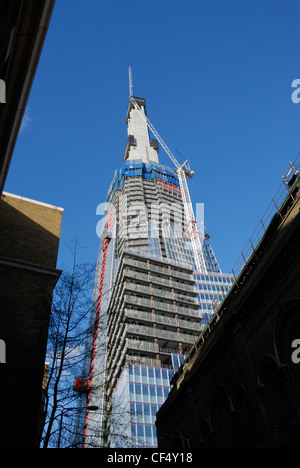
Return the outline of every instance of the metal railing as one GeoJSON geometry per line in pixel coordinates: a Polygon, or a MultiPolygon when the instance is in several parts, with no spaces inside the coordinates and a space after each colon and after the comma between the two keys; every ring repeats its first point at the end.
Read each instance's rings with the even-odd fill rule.
{"type": "Polygon", "coordinates": [[[171,288],[183,290],[187,292],[191,293],[196,296],[198,293],[197,289],[193,286],[189,284],[183,283],[178,282],[174,280],[170,281],[172,279],[167,279],[151,274],[151,277],[146,274],[126,269],[124,275],[129,278],[141,280],[151,283],[159,284],[171,288]]]}
{"type": "Polygon", "coordinates": [[[139,350],[148,351],[154,353],[158,353],[158,347],[153,343],[142,341],[130,339],[126,339],[126,343],[127,347],[132,349],[139,350]]]}
{"type": "Polygon", "coordinates": [[[300,168],[300,152],[294,162],[295,163],[290,163],[290,167],[286,175],[282,177],[283,181],[275,194],[265,212],[253,232],[232,269],[233,275],[236,283],[236,281],[239,274],[244,267],[248,265],[248,261],[251,256],[256,253],[256,250],[259,245],[262,238],[266,232],[274,215],[278,214],[283,222],[284,217],[280,209],[280,207],[287,196],[292,196],[290,184],[293,178],[299,174],[300,168]]]}
{"type": "Polygon", "coordinates": [[[130,281],[126,281],[124,284],[125,289],[142,293],[145,293],[146,295],[160,297],[165,298],[169,300],[175,300],[181,302],[185,302],[189,304],[194,304],[192,305],[198,304],[197,298],[175,293],[161,289],[158,289],[154,287],[150,288],[150,287],[135,283],[133,283],[130,281]]]}
{"type": "Polygon", "coordinates": [[[131,339],[127,339],[127,347],[135,350],[140,351],[138,350],[146,351],[157,354],[159,353],[161,354],[165,354],[169,355],[178,353],[178,349],[169,349],[158,347],[157,345],[143,341],[135,340],[131,339]]]}
{"type": "Polygon", "coordinates": [[[154,338],[159,338],[173,342],[195,343],[195,339],[193,336],[182,333],[172,332],[173,331],[162,330],[158,328],[155,328],[139,325],[126,324],[126,332],[134,334],[144,336],[148,336],[154,338]]]}
{"type": "Polygon", "coordinates": [[[135,364],[139,365],[143,365],[151,367],[157,367],[162,368],[173,369],[172,365],[162,364],[160,360],[143,357],[138,356],[134,356],[128,355],[127,357],[127,361],[128,363],[133,365],[135,364]]]}
{"type": "Polygon", "coordinates": [[[157,314],[153,314],[141,311],[137,311],[129,309],[125,309],[125,316],[135,320],[142,320],[146,321],[150,323],[159,323],[173,327],[177,327],[190,330],[201,331],[200,319],[198,317],[199,323],[182,320],[180,319],[176,321],[175,317],[171,317],[163,316],[157,314]]]}

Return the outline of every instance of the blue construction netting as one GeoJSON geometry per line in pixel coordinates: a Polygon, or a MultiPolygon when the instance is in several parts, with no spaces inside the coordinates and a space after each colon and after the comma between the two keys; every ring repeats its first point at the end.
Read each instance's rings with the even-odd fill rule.
{"type": "Polygon", "coordinates": [[[141,176],[146,179],[150,179],[151,180],[155,178],[171,183],[179,187],[179,181],[177,175],[169,168],[153,162],[145,163],[141,160],[126,160],[123,164],[122,168],[115,171],[114,177],[107,194],[106,202],[111,199],[115,191],[121,189],[125,179],[128,177],[141,176]]]}

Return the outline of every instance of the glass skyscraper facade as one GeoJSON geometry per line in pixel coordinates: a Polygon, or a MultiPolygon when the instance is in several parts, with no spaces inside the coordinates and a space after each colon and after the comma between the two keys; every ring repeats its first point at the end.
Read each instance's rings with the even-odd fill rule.
{"type": "MultiPolygon", "coordinates": [[[[88,411],[84,423],[84,446],[136,447],[155,447],[157,443],[155,425],[155,414],[170,392],[170,377],[183,360],[185,355],[213,313],[218,303],[222,301],[232,283],[232,277],[222,273],[209,242],[209,235],[205,233],[202,246],[207,273],[197,272],[192,244],[187,234],[185,213],[179,180],[174,170],[158,163],[158,142],[150,139],[147,124],[130,102],[127,113],[128,138],[121,169],[116,171],[107,194],[101,236],[94,295],[94,305],[91,321],[94,325],[89,345],[90,359],[85,372],[87,406],[98,406],[101,410],[91,418],[88,411]]],[[[138,98],[141,110],[145,114],[145,100],[138,98]]]]}
{"type": "Polygon", "coordinates": [[[195,284],[198,291],[199,309],[202,318],[201,323],[206,324],[209,320],[214,312],[216,306],[220,304],[230,289],[233,283],[233,276],[228,274],[216,273],[200,274],[195,272],[194,276],[195,278],[196,284],[195,284]]]}
{"type": "Polygon", "coordinates": [[[126,403],[124,406],[123,420],[120,426],[120,418],[112,419],[111,424],[111,446],[115,448],[120,447],[153,447],[157,446],[157,439],[155,423],[156,413],[167,397],[170,390],[170,379],[173,374],[173,370],[169,368],[133,365],[126,365],[122,371],[121,382],[124,381],[123,386],[122,383],[114,396],[116,401],[120,401],[121,395],[126,395],[126,403]]]}

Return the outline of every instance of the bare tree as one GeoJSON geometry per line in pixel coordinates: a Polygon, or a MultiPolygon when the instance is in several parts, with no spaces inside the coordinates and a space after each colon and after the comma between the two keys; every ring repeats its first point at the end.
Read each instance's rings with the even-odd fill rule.
{"type": "Polygon", "coordinates": [[[76,265],[75,259],[72,271],[63,273],[54,291],[49,329],[47,354],[48,368],[48,377],[45,392],[45,400],[43,430],[41,444],[43,448],[72,445],[74,422],[76,418],[76,405],[78,406],[79,395],[73,391],[73,385],[76,377],[82,375],[84,362],[86,355],[86,341],[90,333],[90,319],[92,303],[92,293],[95,270],[95,266],[88,264],[76,265]]]}
{"type": "MultiPolygon", "coordinates": [[[[44,405],[40,447],[45,448],[81,448],[82,440],[82,418],[84,419],[86,408],[86,395],[74,391],[74,383],[77,378],[87,378],[87,369],[89,365],[91,351],[90,347],[91,339],[95,330],[95,323],[93,315],[94,307],[92,298],[93,294],[95,274],[95,265],[87,264],[76,264],[76,254],[74,254],[74,263],[71,271],[63,273],[54,291],[52,303],[52,310],[49,327],[47,354],[47,377],[44,392],[44,405]]],[[[115,426],[122,427],[122,420],[127,421],[129,416],[124,407],[124,403],[114,400],[114,419],[119,420],[115,426]]],[[[98,430],[95,430],[95,437],[91,437],[89,444],[99,448],[99,429],[101,433],[99,413],[90,414],[90,419],[94,418],[95,428],[98,424],[98,430]]],[[[97,375],[95,380],[102,381],[103,388],[96,388],[99,394],[103,391],[105,400],[106,396],[106,388],[104,371],[101,371],[103,375],[97,375]]],[[[129,443],[119,430],[115,435],[125,447],[129,443]]],[[[103,345],[102,354],[106,354],[106,349],[103,345]]],[[[104,333],[100,325],[99,334],[104,333]]],[[[109,294],[108,290],[102,294],[109,294]]],[[[89,407],[90,412],[94,409],[89,407]]]]}

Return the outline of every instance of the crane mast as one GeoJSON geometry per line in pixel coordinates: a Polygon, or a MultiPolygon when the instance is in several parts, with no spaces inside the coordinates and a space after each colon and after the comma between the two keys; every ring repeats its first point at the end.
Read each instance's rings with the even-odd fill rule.
{"type": "Polygon", "coordinates": [[[190,178],[193,177],[194,173],[190,168],[188,161],[185,161],[181,166],[175,157],[149,120],[145,114],[144,114],[132,95],[132,81],[131,68],[129,68],[130,96],[130,100],[135,108],[139,113],[149,128],[172,161],[176,168],[175,172],[178,176],[180,186],[181,190],[184,208],[187,221],[187,227],[193,250],[197,270],[201,273],[207,273],[206,265],[205,263],[200,235],[195,218],[187,182],[186,177],[190,178]]]}

